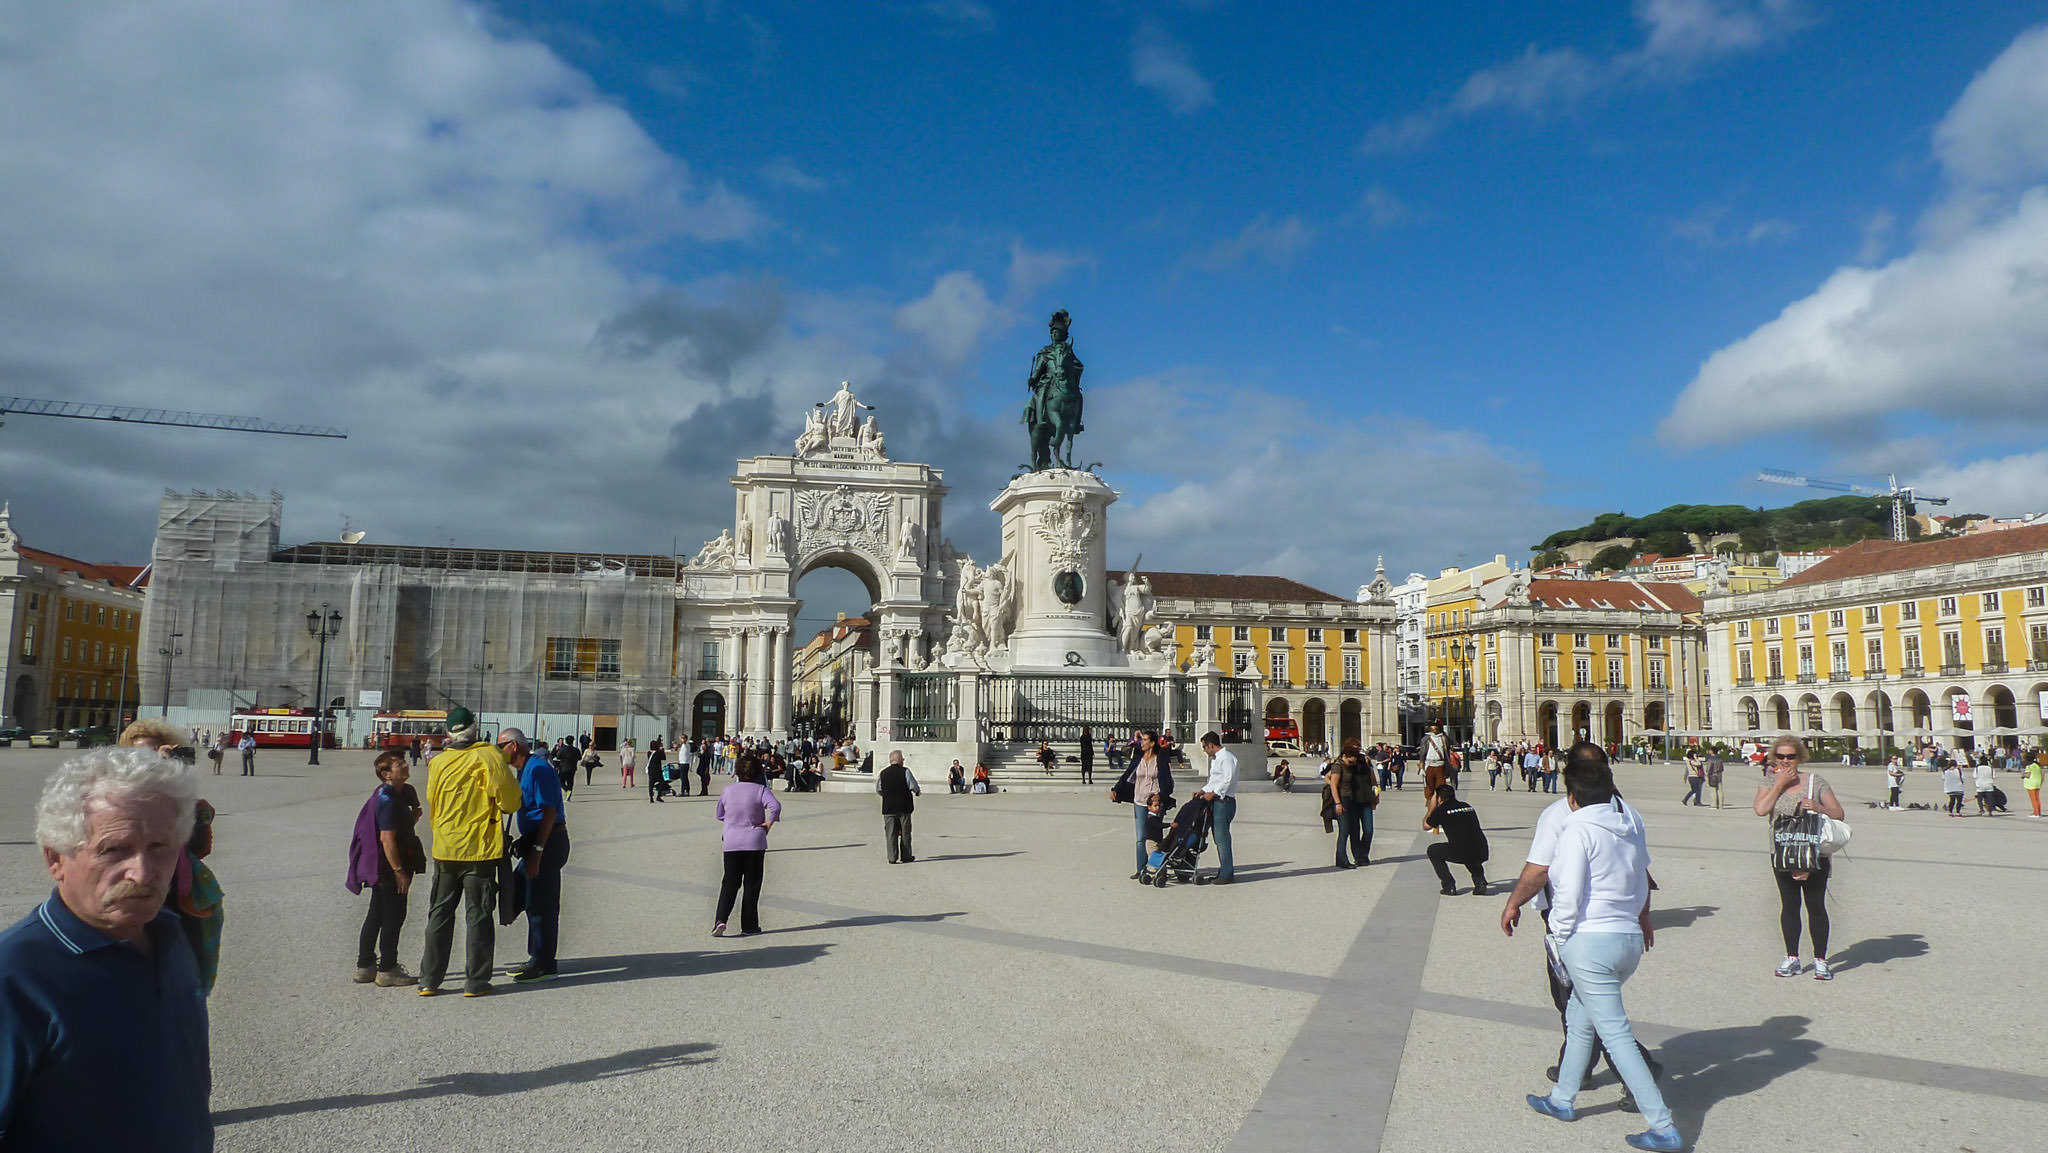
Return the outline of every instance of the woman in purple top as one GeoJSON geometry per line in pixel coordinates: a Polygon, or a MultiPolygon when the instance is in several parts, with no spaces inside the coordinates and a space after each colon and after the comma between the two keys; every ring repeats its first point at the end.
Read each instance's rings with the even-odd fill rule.
{"type": "Polygon", "coordinates": [[[764,782],[761,760],[751,753],[741,756],[736,771],[737,780],[723,789],[716,803],[715,815],[723,824],[724,871],[713,936],[727,936],[727,924],[736,898],[744,884],[744,896],[741,902],[741,936],[761,932],[758,910],[768,832],[779,818],[781,806],[764,782]]]}

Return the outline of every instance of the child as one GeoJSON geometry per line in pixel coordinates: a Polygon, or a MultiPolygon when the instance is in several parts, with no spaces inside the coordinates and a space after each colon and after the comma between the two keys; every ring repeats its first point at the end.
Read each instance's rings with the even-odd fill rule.
{"type": "Polygon", "coordinates": [[[1167,813],[1172,804],[1172,798],[1154,792],[1147,799],[1146,808],[1145,837],[1153,857],[1153,867],[1157,868],[1160,862],[1165,840],[1170,830],[1167,813]]]}

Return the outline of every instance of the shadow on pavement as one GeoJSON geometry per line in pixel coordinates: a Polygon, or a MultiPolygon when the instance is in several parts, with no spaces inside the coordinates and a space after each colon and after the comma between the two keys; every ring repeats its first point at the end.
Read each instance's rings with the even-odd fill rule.
{"type": "Polygon", "coordinates": [[[826,851],[852,849],[866,847],[863,843],[849,843],[848,844],[817,846],[780,847],[769,850],[773,854],[809,851],[826,851]]]}
{"type": "Polygon", "coordinates": [[[916,857],[916,862],[956,861],[1011,857],[1025,854],[1023,850],[1000,852],[943,854],[916,857]]]}
{"type": "Polygon", "coordinates": [[[1659,931],[1688,928],[1697,922],[1719,911],[1719,907],[1700,905],[1665,908],[1653,908],[1650,915],[1652,928],[1659,931]]]}
{"type": "Polygon", "coordinates": [[[1865,965],[1882,965],[1894,960],[1918,958],[1926,955],[1931,950],[1923,935],[1916,933],[1904,933],[1862,940],[1838,951],[1830,959],[1832,971],[1839,973],[1865,965]]]}
{"type": "Polygon", "coordinates": [[[539,992],[549,986],[586,985],[655,978],[695,976],[713,973],[802,965],[822,958],[833,943],[817,944],[771,946],[762,948],[565,958],[560,962],[557,980],[533,986],[514,986],[499,991],[539,992]]]}
{"type": "Polygon", "coordinates": [[[524,1072],[455,1073],[429,1078],[416,1088],[382,1093],[347,1094],[214,1112],[214,1124],[222,1126],[284,1116],[457,1096],[485,1098],[521,1093],[537,1089],[706,1063],[717,1059],[707,1054],[716,1047],[708,1043],[684,1043],[632,1050],[607,1057],[572,1062],[524,1072]]]}
{"type": "Polygon", "coordinates": [[[965,911],[916,915],[876,913],[853,917],[840,918],[814,924],[793,926],[764,930],[762,935],[781,933],[808,932],[842,928],[861,928],[903,923],[936,923],[952,918],[966,916],[965,911]]]}
{"type": "MultiPolygon", "coordinates": [[[[1814,1062],[1822,1044],[1806,1036],[1810,1018],[1781,1014],[1759,1024],[1690,1032],[1672,1038],[1653,1053],[1666,1068],[1662,1088],[1676,1126],[1693,1144],[1700,1140],[1708,1110],[1722,1101],[1755,1093],[1780,1077],[1814,1062]]],[[[1617,1109],[1615,1104],[1581,1111],[1581,1116],[1617,1109]]]]}

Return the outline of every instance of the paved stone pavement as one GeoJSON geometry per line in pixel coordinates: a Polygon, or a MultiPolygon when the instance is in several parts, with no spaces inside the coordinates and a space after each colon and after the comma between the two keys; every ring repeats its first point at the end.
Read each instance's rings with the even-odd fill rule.
{"type": "MultiPolygon", "coordinates": [[[[656,804],[601,777],[573,800],[561,980],[475,1001],[349,983],[362,902],[342,888],[346,837],[373,782],[366,753],[330,753],[320,768],[272,751],[256,777],[208,779],[229,918],[213,1012],[214,1101],[222,1150],[1228,1150],[1232,1153],[1618,1149],[1637,1123],[1604,1075],[1580,1098],[1582,1120],[1564,1126],[1525,1109],[1559,1042],[1534,932],[1503,938],[1497,899],[1440,898],[1422,850],[1419,789],[1387,796],[1369,870],[1334,872],[1313,794],[1248,789],[1235,828],[1240,884],[1155,890],[1132,883],[1129,811],[1095,795],[924,796],[915,822],[917,864],[885,865],[875,799],[854,795],[788,795],[767,866],[764,936],[717,940],[708,936],[720,860],[710,800],[656,804]]],[[[1622,787],[1648,817],[1660,893],[1658,942],[1627,991],[1632,1018],[1668,1068],[1667,1093],[1698,1150],[2030,1150],[2048,1146],[2048,1005],[2042,973],[2048,821],[1869,811],[1879,771],[1822,767],[1850,806],[1857,837],[1832,886],[1837,981],[1776,980],[1776,905],[1760,823],[1746,808],[1680,809],[1677,768],[1622,766],[1622,787]]],[[[59,753],[0,749],[0,917],[19,918],[49,889],[32,837],[32,798],[59,753]]],[[[1472,790],[1497,855],[1489,875],[1511,879],[1543,797],[1486,791],[1472,790]]],[[[425,892],[414,896],[401,956],[414,967],[425,916],[425,892]]],[[[522,925],[498,935],[500,964],[522,960],[522,925]]],[[[1915,774],[1908,800],[1939,799],[1934,778],[1915,774]]]]}

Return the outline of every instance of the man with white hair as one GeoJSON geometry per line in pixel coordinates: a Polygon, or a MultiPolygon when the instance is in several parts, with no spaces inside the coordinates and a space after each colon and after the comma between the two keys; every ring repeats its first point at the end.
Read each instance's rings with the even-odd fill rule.
{"type": "Polygon", "coordinates": [[[60,765],[45,785],[36,809],[36,836],[56,888],[49,898],[0,936],[0,1145],[18,1148],[212,1150],[208,1017],[197,966],[175,912],[163,907],[180,854],[192,831],[199,785],[189,765],[145,748],[100,748],[60,765]]]}

